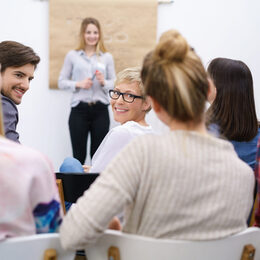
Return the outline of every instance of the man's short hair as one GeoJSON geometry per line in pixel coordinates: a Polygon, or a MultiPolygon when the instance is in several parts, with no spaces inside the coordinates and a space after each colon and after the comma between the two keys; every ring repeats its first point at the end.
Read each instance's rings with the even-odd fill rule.
{"type": "Polygon", "coordinates": [[[28,64],[32,64],[36,68],[38,63],[40,62],[40,57],[34,52],[32,48],[24,45],[20,43],[13,41],[4,41],[0,43],[0,56],[1,72],[5,71],[6,68],[11,67],[19,67],[28,64]]]}

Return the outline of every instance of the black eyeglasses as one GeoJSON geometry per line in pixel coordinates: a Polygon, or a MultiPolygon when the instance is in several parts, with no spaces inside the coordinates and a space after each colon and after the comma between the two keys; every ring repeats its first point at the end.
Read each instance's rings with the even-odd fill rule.
{"type": "Polygon", "coordinates": [[[112,99],[116,100],[122,95],[124,101],[130,103],[132,103],[135,99],[136,98],[144,99],[143,98],[143,96],[138,96],[133,94],[127,93],[122,93],[118,91],[114,90],[109,90],[109,95],[111,98],[112,99]]]}

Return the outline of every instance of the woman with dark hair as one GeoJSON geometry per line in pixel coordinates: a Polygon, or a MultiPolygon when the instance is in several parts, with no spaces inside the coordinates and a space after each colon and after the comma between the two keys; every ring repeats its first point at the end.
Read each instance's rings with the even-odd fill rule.
{"type": "Polygon", "coordinates": [[[241,61],[224,58],[216,58],[209,63],[208,70],[209,76],[213,81],[216,88],[216,95],[209,100],[211,105],[207,112],[207,123],[210,130],[217,130],[216,132],[221,136],[231,141],[239,157],[249,165],[254,170],[257,146],[257,141],[260,134],[259,125],[256,114],[254,98],[253,81],[251,73],[246,64],[241,61]]]}
{"type": "Polygon", "coordinates": [[[100,24],[97,19],[88,17],[82,21],[80,31],[79,45],[76,50],[72,50],[66,55],[63,67],[60,73],[58,84],[59,88],[71,90],[73,93],[71,101],[71,111],[69,119],[69,127],[74,157],[84,164],[86,157],[88,133],[91,137],[90,154],[91,158],[108,132],[110,123],[108,109],[109,102],[108,91],[113,88],[114,84],[115,74],[114,63],[112,55],[108,53],[104,45],[102,32],[100,24]]]}

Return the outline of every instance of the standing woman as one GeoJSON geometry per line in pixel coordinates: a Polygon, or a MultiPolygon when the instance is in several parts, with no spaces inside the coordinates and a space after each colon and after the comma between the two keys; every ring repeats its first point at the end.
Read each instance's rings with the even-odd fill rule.
{"type": "Polygon", "coordinates": [[[108,91],[113,88],[115,76],[114,62],[111,54],[106,51],[103,40],[101,28],[99,22],[94,18],[86,18],[81,22],[79,46],[76,50],[72,50],[67,54],[59,77],[58,86],[61,89],[70,89],[73,93],[71,101],[71,111],[69,119],[69,128],[73,152],[73,156],[83,164],[86,158],[88,132],[91,136],[91,141],[90,152],[91,158],[107,133],[109,129],[109,119],[108,106],[109,104],[108,91]]]}

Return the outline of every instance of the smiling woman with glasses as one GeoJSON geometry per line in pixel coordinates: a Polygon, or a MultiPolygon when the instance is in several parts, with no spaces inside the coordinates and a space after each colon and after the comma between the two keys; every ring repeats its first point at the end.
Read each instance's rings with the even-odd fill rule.
{"type": "Polygon", "coordinates": [[[99,172],[103,171],[108,163],[116,156],[118,152],[136,136],[150,133],[154,133],[151,127],[146,123],[145,118],[146,114],[150,111],[151,107],[150,102],[145,98],[144,89],[140,76],[140,67],[134,67],[132,68],[128,68],[118,73],[115,83],[115,88],[109,91],[109,95],[111,99],[110,102],[112,108],[114,119],[116,122],[120,123],[120,125],[110,130],[98,148],[92,159],[92,166],[83,165],[83,169],[79,162],[73,158],[70,157],[66,158],[60,168],[60,172],[82,172],[83,170],[89,172],[99,172]]]}
{"type": "Polygon", "coordinates": [[[151,110],[150,102],[146,99],[142,82],[140,76],[140,67],[135,67],[133,68],[128,68],[118,73],[115,83],[115,88],[109,91],[110,101],[115,121],[119,122],[121,125],[111,129],[103,141],[94,155],[92,161],[92,167],[90,168],[90,172],[99,172],[104,170],[106,166],[118,152],[136,136],[150,133],[154,133],[151,127],[146,123],[145,118],[146,113],[151,110]]]}
{"type": "Polygon", "coordinates": [[[135,99],[136,98],[144,99],[143,98],[143,96],[138,96],[133,94],[127,93],[122,93],[118,91],[114,90],[109,90],[109,94],[110,98],[114,99],[115,100],[120,99],[118,98],[122,95],[124,101],[130,103],[132,103],[135,99]]]}

